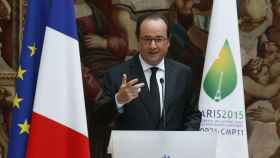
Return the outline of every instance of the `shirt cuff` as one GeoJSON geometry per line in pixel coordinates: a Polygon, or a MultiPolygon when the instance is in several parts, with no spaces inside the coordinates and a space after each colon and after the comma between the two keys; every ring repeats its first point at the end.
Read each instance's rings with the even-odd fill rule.
{"type": "Polygon", "coordinates": [[[115,96],[115,100],[118,112],[121,113],[125,112],[124,111],[123,106],[124,104],[119,103],[117,100],[116,94],[115,96]]]}

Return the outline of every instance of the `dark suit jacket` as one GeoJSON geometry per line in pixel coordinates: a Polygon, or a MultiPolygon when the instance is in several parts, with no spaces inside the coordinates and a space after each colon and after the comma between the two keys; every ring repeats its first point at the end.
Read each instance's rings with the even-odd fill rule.
{"type": "Polygon", "coordinates": [[[198,130],[200,126],[201,114],[198,110],[196,105],[192,105],[190,102],[192,98],[191,71],[189,67],[169,59],[165,59],[165,94],[164,105],[166,109],[166,127],[163,129],[163,122],[155,118],[154,113],[147,100],[149,92],[144,74],[138,55],[130,60],[113,68],[104,76],[103,91],[102,95],[97,99],[97,103],[94,108],[93,118],[95,126],[102,125],[107,125],[113,122],[113,129],[122,130],[198,130]],[[117,109],[115,101],[115,95],[120,87],[123,73],[127,74],[128,81],[138,77],[140,83],[141,82],[145,83],[145,87],[143,87],[138,97],[126,105],[122,106],[124,111],[121,114],[117,109]]]}

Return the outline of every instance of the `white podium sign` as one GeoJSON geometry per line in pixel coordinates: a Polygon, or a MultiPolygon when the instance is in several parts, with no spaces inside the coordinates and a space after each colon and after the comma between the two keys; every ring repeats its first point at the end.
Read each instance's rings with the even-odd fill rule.
{"type": "Polygon", "coordinates": [[[190,131],[112,131],[111,137],[108,149],[108,152],[112,154],[112,158],[215,158],[216,154],[216,141],[217,137],[213,135],[206,134],[198,131],[194,132],[190,131]]]}

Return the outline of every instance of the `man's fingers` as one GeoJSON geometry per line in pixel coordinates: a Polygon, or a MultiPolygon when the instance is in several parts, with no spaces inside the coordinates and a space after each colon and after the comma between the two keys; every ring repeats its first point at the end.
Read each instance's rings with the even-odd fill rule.
{"type": "Polygon", "coordinates": [[[124,74],[122,76],[122,85],[125,85],[127,81],[127,76],[128,75],[124,74]]]}
{"type": "Polygon", "coordinates": [[[130,98],[131,96],[133,100],[134,99],[137,98],[140,92],[142,87],[144,87],[144,83],[139,83],[137,84],[136,84],[127,89],[126,90],[126,91],[130,98]]]}
{"type": "Polygon", "coordinates": [[[138,82],[138,81],[137,77],[136,79],[130,80],[128,83],[127,81],[127,86],[132,86],[138,82]]]}
{"type": "Polygon", "coordinates": [[[123,74],[121,88],[122,88],[124,93],[126,93],[127,97],[131,99],[134,99],[138,97],[138,93],[140,93],[142,86],[143,88],[145,84],[143,83],[137,83],[139,80],[136,78],[129,81],[127,81],[127,75],[125,74],[123,74]]]}
{"type": "Polygon", "coordinates": [[[137,88],[137,92],[140,93],[141,92],[141,88],[145,86],[145,84],[143,83],[139,83],[133,86],[137,88]]]}
{"type": "Polygon", "coordinates": [[[142,86],[143,88],[145,84],[143,83],[139,83],[137,84],[136,84],[132,87],[138,88],[136,89],[140,88],[141,90],[142,86]]]}
{"type": "Polygon", "coordinates": [[[138,98],[138,94],[141,92],[141,88],[144,87],[145,84],[143,83],[139,83],[134,85],[130,88],[132,88],[132,91],[135,95],[136,93],[138,98]]]}

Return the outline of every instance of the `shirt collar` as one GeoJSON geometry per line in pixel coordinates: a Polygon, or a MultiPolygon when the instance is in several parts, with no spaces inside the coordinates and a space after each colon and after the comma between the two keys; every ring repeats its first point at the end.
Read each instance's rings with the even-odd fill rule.
{"type": "Polygon", "coordinates": [[[165,70],[164,61],[164,57],[159,64],[155,65],[151,65],[145,62],[140,53],[139,56],[140,62],[142,66],[144,72],[148,70],[152,67],[156,67],[160,69],[158,70],[164,71],[165,70]]]}

